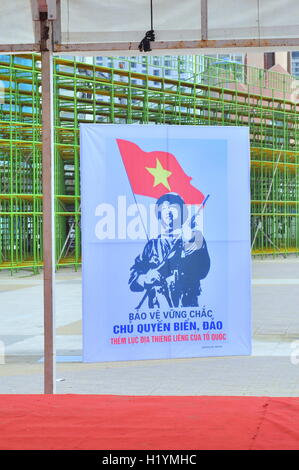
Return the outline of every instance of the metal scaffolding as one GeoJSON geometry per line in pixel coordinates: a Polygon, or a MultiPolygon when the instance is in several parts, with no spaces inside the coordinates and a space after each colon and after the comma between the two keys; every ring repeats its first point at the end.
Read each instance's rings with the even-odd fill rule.
{"type": "MultiPolygon", "coordinates": [[[[55,57],[53,62],[55,150],[55,232],[56,266],[71,265],[77,268],[81,261],[80,219],[79,134],[79,123],[140,123],[206,125],[244,125],[250,127],[251,150],[252,251],[254,255],[299,253],[299,189],[298,158],[299,154],[297,88],[297,81],[287,74],[259,69],[240,64],[220,61],[213,58],[196,56],[184,57],[169,57],[162,67],[154,56],[111,58],[109,67],[97,66],[94,58],[91,63],[55,57]]],[[[36,273],[43,264],[42,218],[43,214],[42,178],[41,93],[41,60],[39,54],[0,56],[0,79],[3,85],[3,96],[0,103],[0,268],[14,270],[28,267],[36,273]]]]}

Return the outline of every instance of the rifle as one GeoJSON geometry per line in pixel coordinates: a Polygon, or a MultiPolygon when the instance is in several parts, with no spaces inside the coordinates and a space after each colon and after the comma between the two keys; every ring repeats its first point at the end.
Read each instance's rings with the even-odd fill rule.
{"type": "MultiPolygon", "coordinates": [[[[159,271],[166,265],[166,263],[169,259],[171,254],[174,254],[176,246],[180,240],[182,239],[178,238],[169,252],[157,267],[156,269],[159,271]]],[[[165,278],[164,278],[161,284],[162,287],[165,292],[163,292],[169,305],[169,307],[172,307],[172,303],[170,297],[167,284],[165,278]]],[[[151,291],[155,288],[155,286],[151,286],[146,289],[146,291],[137,307],[135,307],[137,311],[141,306],[149,295],[151,291]]]]}

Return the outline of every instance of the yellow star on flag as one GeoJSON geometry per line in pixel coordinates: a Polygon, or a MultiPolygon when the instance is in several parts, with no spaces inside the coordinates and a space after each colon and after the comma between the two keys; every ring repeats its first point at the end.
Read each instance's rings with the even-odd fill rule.
{"type": "Polygon", "coordinates": [[[157,186],[158,184],[162,184],[169,190],[171,190],[170,186],[168,182],[168,179],[172,173],[172,172],[169,171],[163,168],[158,158],[156,160],[156,166],[155,168],[151,168],[145,167],[147,171],[153,175],[154,177],[154,182],[153,187],[157,186]]]}

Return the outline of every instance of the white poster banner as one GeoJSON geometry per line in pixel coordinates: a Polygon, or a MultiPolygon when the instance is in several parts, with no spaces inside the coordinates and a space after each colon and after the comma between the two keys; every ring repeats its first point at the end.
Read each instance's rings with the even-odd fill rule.
{"type": "Polygon", "coordinates": [[[81,182],[82,204],[83,286],[83,344],[84,362],[233,355],[249,355],[251,349],[250,170],[248,127],[234,127],[82,124],[81,129],[81,182]]]}

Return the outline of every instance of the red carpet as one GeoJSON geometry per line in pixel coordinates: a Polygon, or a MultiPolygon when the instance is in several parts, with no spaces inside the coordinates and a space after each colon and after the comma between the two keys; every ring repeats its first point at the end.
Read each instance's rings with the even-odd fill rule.
{"type": "Polygon", "coordinates": [[[171,396],[141,397],[93,395],[1,395],[0,406],[0,449],[12,450],[21,449],[49,449],[154,450],[264,449],[299,449],[299,398],[231,397],[175,397],[171,396]]]}

